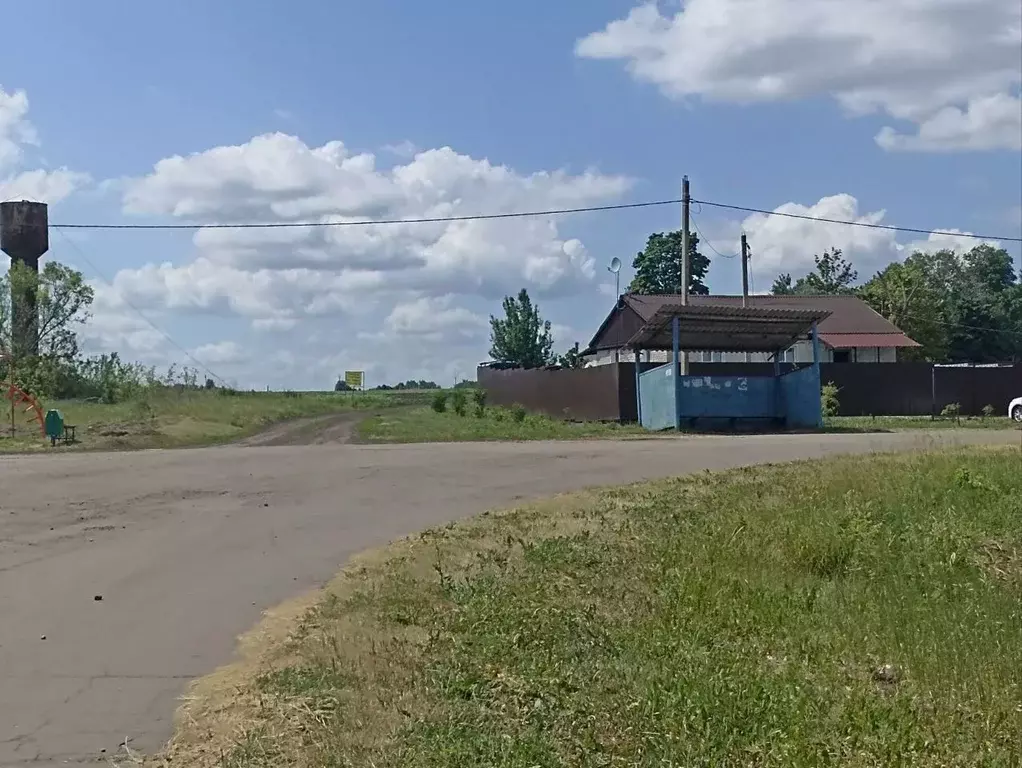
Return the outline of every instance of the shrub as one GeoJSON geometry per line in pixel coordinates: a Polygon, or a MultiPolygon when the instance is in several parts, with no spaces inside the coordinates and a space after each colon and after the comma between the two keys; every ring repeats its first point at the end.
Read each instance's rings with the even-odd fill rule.
{"type": "Polygon", "coordinates": [[[511,406],[510,411],[510,415],[512,420],[517,423],[523,423],[527,415],[526,409],[521,405],[516,403],[511,406]]]}
{"type": "Polygon", "coordinates": [[[132,420],[146,430],[155,428],[155,411],[147,396],[141,396],[134,404],[132,411],[132,420]]]}
{"type": "Polygon", "coordinates": [[[992,417],[995,413],[995,409],[992,405],[988,404],[982,408],[982,414],[984,418],[988,418],[992,417]]]}
{"type": "Polygon", "coordinates": [[[437,413],[445,413],[447,406],[447,394],[442,391],[434,393],[431,403],[432,410],[437,413]]]}
{"type": "Polygon", "coordinates": [[[506,409],[497,407],[491,411],[494,420],[498,422],[504,422],[506,415],[506,409]]]}
{"type": "Polygon", "coordinates": [[[961,408],[959,403],[950,403],[943,408],[940,415],[944,418],[949,419],[954,419],[956,423],[960,423],[960,418],[961,408]]]}
{"type": "Polygon", "coordinates": [[[464,389],[455,389],[451,395],[451,408],[458,416],[464,416],[466,412],[467,398],[464,389]]]}
{"type": "Polygon", "coordinates": [[[839,397],[838,398],[839,388],[832,382],[827,382],[821,389],[821,404],[822,412],[824,417],[833,417],[838,414],[840,406],[839,397]]]}
{"type": "Polygon", "coordinates": [[[482,418],[486,412],[486,391],[481,389],[475,389],[473,393],[474,409],[474,413],[477,418],[482,418]]]}

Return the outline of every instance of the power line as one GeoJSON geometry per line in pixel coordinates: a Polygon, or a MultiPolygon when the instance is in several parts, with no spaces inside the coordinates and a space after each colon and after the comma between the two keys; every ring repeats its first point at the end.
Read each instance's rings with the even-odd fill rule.
{"type": "Polygon", "coordinates": [[[611,205],[484,214],[473,214],[457,216],[431,217],[396,219],[371,219],[347,221],[260,222],[225,224],[50,224],[50,228],[67,229],[144,230],[249,229],[312,228],[343,227],[460,222],[468,221],[522,218],[632,209],[681,204],[679,200],[663,200],[611,205]]]}
{"type": "Polygon", "coordinates": [[[702,200],[698,201],[693,199],[692,202],[696,202],[713,207],[751,213],[826,223],[917,234],[945,234],[964,238],[1018,242],[1022,242],[1022,237],[1011,237],[959,232],[950,232],[946,230],[929,230],[857,221],[842,220],[791,213],[745,207],[702,200]]]}
{"type": "Polygon", "coordinates": [[[906,313],[900,317],[916,320],[923,323],[931,323],[935,325],[949,328],[971,330],[983,332],[1004,334],[1018,338],[1022,338],[1022,332],[1016,330],[1010,329],[975,326],[959,323],[936,320],[906,313]]]}
{"type": "Polygon", "coordinates": [[[737,254],[732,254],[730,255],[724,254],[717,250],[712,244],[704,235],[693,217],[690,216],[690,220],[700,238],[700,242],[703,243],[719,257],[727,259],[733,259],[737,257],[737,254]]]}
{"type": "MultiPolygon", "coordinates": [[[[525,218],[647,208],[682,204],[680,198],[620,204],[482,214],[394,219],[367,219],[348,221],[309,221],[188,224],[177,223],[165,224],[119,224],[87,223],[51,224],[50,228],[61,229],[107,230],[170,230],[319,228],[438,223],[525,218]]],[[[965,238],[1014,242],[1022,242],[1022,237],[1014,237],[932,230],[836,219],[752,208],[703,200],[692,199],[691,203],[730,210],[833,224],[918,234],[948,234],[965,238]]]]}
{"type": "MultiPolygon", "coordinates": [[[[136,306],[123,296],[121,296],[122,301],[136,313],[144,321],[208,375],[220,382],[221,386],[228,387],[227,382],[200,361],[186,349],[175,341],[170,335],[151,320],[136,306]]],[[[89,267],[96,273],[99,278],[112,287],[113,283],[98,268],[95,264],[75,242],[62,232],[58,232],[65,242],[69,244],[89,267]]]]}

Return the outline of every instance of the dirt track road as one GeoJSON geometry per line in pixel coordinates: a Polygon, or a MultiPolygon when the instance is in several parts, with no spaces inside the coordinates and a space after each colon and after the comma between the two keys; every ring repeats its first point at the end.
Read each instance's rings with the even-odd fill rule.
{"type": "Polygon", "coordinates": [[[594,485],[615,484],[700,470],[843,453],[920,448],[948,442],[1017,443],[1018,433],[960,432],[953,435],[860,435],[713,437],[615,442],[390,446],[320,445],[276,447],[227,447],[186,451],[0,457],[0,766],[105,765],[127,736],[135,749],[157,750],[170,734],[175,706],[187,682],[230,660],[236,636],[258,622],[262,610],[328,580],[351,554],[433,525],[518,501],[594,485]]]}

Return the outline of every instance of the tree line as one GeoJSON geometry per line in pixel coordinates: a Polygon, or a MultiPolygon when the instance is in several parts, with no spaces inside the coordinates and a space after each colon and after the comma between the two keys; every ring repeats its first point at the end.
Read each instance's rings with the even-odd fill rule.
{"type": "Polygon", "coordinates": [[[832,248],[814,257],[815,267],[807,275],[793,281],[790,274],[782,274],[773,282],[772,295],[855,295],[920,344],[920,348],[906,351],[906,356],[934,362],[963,362],[984,363],[1022,360],[1022,277],[1015,271],[1011,256],[1005,249],[982,243],[962,254],[946,248],[932,252],[917,251],[901,262],[893,262],[860,285],[857,271],[839,249],[832,248]]]}
{"type": "MultiPolygon", "coordinates": [[[[895,261],[861,284],[857,270],[836,247],[814,256],[814,269],[795,280],[789,272],[778,276],[771,287],[771,295],[855,295],[921,345],[918,349],[904,350],[903,358],[938,362],[1012,362],[1022,360],[1022,273],[1016,272],[1010,254],[1002,248],[983,243],[963,253],[948,249],[915,252],[903,261],[895,261]]],[[[575,369],[585,364],[577,342],[563,355],[555,355],[550,322],[544,320],[525,288],[515,296],[504,297],[502,316],[491,316],[491,360],[501,366],[531,368],[557,365],[575,369]]],[[[682,269],[682,232],[653,233],[631,263],[636,274],[628,287],[629,292],[648,294],[679,294],[682,269]]],[[[699,251],[699,237],[692,233],[689,245],[689,294],[709,295],[705,279],[711,261],[699,251]]]]}

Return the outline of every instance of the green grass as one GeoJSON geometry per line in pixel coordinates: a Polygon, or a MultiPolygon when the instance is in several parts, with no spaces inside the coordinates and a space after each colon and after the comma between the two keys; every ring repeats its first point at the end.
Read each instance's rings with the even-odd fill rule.
{"type": "Polygon", "coordinates": [[[638,426],[595,422],[567,422],[535,414],[525,414],[521,420],[516,420],[511,410],[499,408],[487,408],[483,416],[477,418],[470,403],[464,417],[452,412],[436,413],[429,406],[403,409],[374,416],[360,423],[357,429],[361,439],[370,442],[403,443],[468,441],[570,439],[618,437],[650,434],[638,426]]]}
{"type": "Polygon", "coordinates": [[[874,417],[865,416],[861,417],[833,417],[826,419],[827,428],[845,430],[878,431],[929,430],[936,429],[1018,429],[1019,425],[1005,416],[978,417],[944,418],[888,416],[874,417]]]}
{"type": "Polygon", "coordinates": [[[852,458],[698,476],[572,496],[424,533],[346,571],[280,647],[266,649],[247,677],[222,686],[221,696],[195,702],[169,753],[173,765],[261,768],[371,765],[377,768],[612,766],[1016,766],[1022,758],[1022,458],[1017,450],[976,450],[925,455],[852,458]]]}
{"type": "MultiPolygon", "coordinates": [[[[215,391],[171,389],[154,390],[138,399],[112,405],[95,402],[73,401],[42,402],[43,409],[54,408],[63,412],[65,423],[77,425],[78,445],[58,446],[57,450],[109,448],[181,447],[222,443],[244,437],[276,422],[348,411],[411,405],[427,402],[429,392],[301,393],[257,392],[228,395],[215,391]]],[[[10,417],[6,411],[0,429],[0,452],[52,449],[40,436],[38,423],[19,414],[16,420],[16,437],[10,437],[10,417]]]]}

